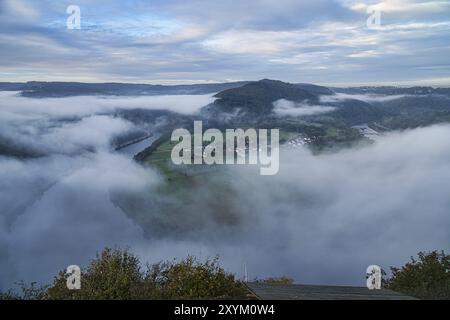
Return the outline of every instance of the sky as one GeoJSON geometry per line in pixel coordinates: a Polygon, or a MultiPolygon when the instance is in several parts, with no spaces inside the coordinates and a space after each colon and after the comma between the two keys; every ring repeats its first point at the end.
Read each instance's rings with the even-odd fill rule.
{"type": "Polygon", "coordinates": [[[307,82],[328,85],[353,85],[376,84],[450,86],[450,1],[398,0],[369,1],[349,0],[266,0],[236,1],[196,0],[187,1],[169,0],[134,0],[112,1],[72,0],[68,1],[0,0],[0,81],[60,81],[158,83],[165,84],[220,82],[269,78],[293,82],[307,82]],[[69,30],[65,24],[69,15],[65,12],[69,5],[78,5],[81,10],[81,29],[69,30]],[[371,24],[369,29],[367,22],[374,10],[380,13],[379,25],[371,24]]]}

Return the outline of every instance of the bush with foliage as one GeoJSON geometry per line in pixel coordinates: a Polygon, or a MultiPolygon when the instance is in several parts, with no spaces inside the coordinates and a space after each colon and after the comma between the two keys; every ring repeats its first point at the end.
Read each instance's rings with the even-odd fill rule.
{"type": "Polygon", "coordinates": [[[229,298],[244,297],[246,293],[245,286],[240,282],[236,281],[234,275],[227,273],[219,266],[217,257],[211,260],[209,259],[202,264],[193,257],[189,257],[178,263],[173,262],[169,263],[164,263],[156,265],[151,268],[151,276],[157,284],[164,299],[188,299],[211,298],[222,299],[229,298]]]}
{"type": "Polygon", "coordinates": [[[422,299],[450,299],[450,255],[447,255],[443,252],[434,251],[430,252],[418,252],[418,260],[411,256],[411,261],[400,268],[391,267],[392,277],[386,281],[386,287],[390,289],[422,299]]]}
{"type": "Polygon", "coordinates": [[[47,291],[47,299],[135,299],[139,298],[140,289],[143,285],[145,280],[142,275],[140,263],[138,258],[126,250],[114,249],[106,248],[92,260],[86,269],[81,272],[81,290],[69,290],[66,285],[67,277],[65,271],[61,271],[55,279],[53,284],[47,291]]]}
{"type": "Polygon", "coordinates": [[[99,300],[166,299],[223,299],[244,298],[247,292],[243,283],[235,279],[234,275],[226,272],[219,266],[218,258],[208,260],[201,262],[190,256],[181,261],[163,262],[153,265],[147,265],[144,271],[138,257],[126,250],[105,248],[81,273],[81,290],[67,290],[67,274],[63,270],[56,276],[52,285],[47,287],[40,287],[33,283],[30,287],[20,283],[22,294],[17,294],[11,291],[0,295],[1,299],[70,300],[74,299],[99,300]]]}
{"type": "Polygon", "coordinates": [[[8,290],[8,291],[4,293],[0,292],[0,300],[43,300],[47,296],[47,292],[48,286],[41,286],[34,282],[28,285],[22,281],[17,283],[20,293],[12,290],[8,290]]]}

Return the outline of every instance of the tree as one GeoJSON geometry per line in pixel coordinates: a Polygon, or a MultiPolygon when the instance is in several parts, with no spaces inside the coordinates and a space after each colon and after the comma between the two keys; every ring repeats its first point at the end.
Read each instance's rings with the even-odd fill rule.
{"type": "Polygon", "coordinates": [[[153,266],[151,270],[152,277],[159,285],[161,289],[162,298],[171,299],[216,299],[245,298],[246,290],[244,285],[240,282],[235,280],[234,275],[226,272],[218,265],[218,257],[206,260],[203,264],[195,258],[191,256],[178,263],[173,262],[153,266]]]}
{"type": "Polygon", "coordinates": [[[19,288],[20,294],[12,290],[8,290],[8,291],[4,293],[0,292],[0,300],[43,300],[46,296],[46,292],[49,286],[41,286],[34,282],[29,285],[22,281],[16,284],[19,288]]]}
{"type": "Polygon", "coordinates": [[[64,271],[60,272],[53,284],[46,292],[45,299],[114,299],[119,300],[142,299],[215,299],[245,297],[246,291],[244,285],[235,279],[234,275],[226,272],[218,265],[218,258],[205,260],[207,262],[201,262],[190,256],[179,262],[161,262],[154,265],[147,265],[145,271],[142,270],[139,258],[127,250],[106,248],[81,272],[81,290],[69,290],[66,285],[67,277],[64,271]]]}
{"type": "Polygon", "coordinates": [[[81,274],[81,290],[69,290],[66,285],[67,277],[65,272],[61,271],[54,281],[53,286],[48,289],[48,299],[93,299],[97,300],[112,299],[138,299],[142,293],[142,289],[144,282],[138,257],[126,250],[106,248],[91,261],[89,265],[81,274]]]}
{"type": "Polygon", "coordinates": [[[411,261],[400,268],[391,267],[392,275],[386,282],[387,288],[413,296],[422,299],[450,299],[450,255],[446,255],[444,252],[433,251],[431,252],[418,252],[418,260],[411,256],[411,261]]]}

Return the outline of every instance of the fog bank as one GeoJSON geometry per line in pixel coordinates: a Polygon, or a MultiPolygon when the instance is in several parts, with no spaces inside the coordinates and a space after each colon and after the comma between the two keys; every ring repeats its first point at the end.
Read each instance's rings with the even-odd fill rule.
{"type": "Polygon", "coordinates": [[[143,260],[151,262],[192,254],[203,258],[220,254],[222,265],[239,276],[243,275],[243,263],[247,264],[250,278],[282,275],[291,276],[301,283],[364,285],[366,266],[376,263],[384,268],[404,263],[419,250],[449,249],[450,205],[450,125],[442,125],[388,134],[372,145],[331,154],[313,155],[305,148],[283,149],[280,154],[280,172],[274,176],[261,177],[255,167],[226,167],[221,171],[209,175],[203,184],[190,185],[179,192],[161,193],[160,189],[168,182],[157,170],[140,166],[129,158],[110,149],[110,141],[114,136],[133,129],[134,123],[107,113],[109,107],[99,106],[97,100],[87,104],[83,97],[70,98],[73,104],[58,106],[53,102],[13,97],[0,102],[0,137],[6,136],[43,151],[44,155],[37,158],[22,159],[0,156],[0,288],[6,289],[18,280],[49,282],[56,273],[71,264],[85,265],[103,247],[116,245],[129,248],[139,254],[143,260]],[[135,205],[146,210],[150,224],[144,225],[122,208],[120,199],[136,199],[135,205]],[[167,209],[174,203],[183,209],[176,212],[167,209]],[[78,118],[66,120],[60,118],[69,114],[78,118]],[[76,106],[81,106],[78,114],[76,106]]]}

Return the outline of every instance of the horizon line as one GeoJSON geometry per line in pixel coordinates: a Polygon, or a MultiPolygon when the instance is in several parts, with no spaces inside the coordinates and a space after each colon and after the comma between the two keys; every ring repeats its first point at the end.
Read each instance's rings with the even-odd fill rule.
{"type": "Polygon", "coordinates": [[[257,80],[225,80],[221,81],[211,80],[176,80],[172,81],[168,80],[161,80],[161,82],[149,81],[114,81],[101,81],[57,80],[37,80],[15,81],[6,81],[0,80],[0,83],[7,84],[25,84],[34,82],[41,83],[69,83],[92,84],[119,84],[165,86],[181,86],[204,85],[209,85],[244,82],[257,82],[263,80],[267,80],[280,81],[285,83],[298,84],[308,84],[329,87],[341,88],[358,87],[425,87],[446,88],[450,88],[450,78],[444,78],[447,83],[435,84],[438,79],[430,80],[418,80],[386,81],[373,82],[369,81],[365,83],[331,83],[309,82],[302,81],[296,82],[277,79],[266,78],[262,78],[257,80]]]}

